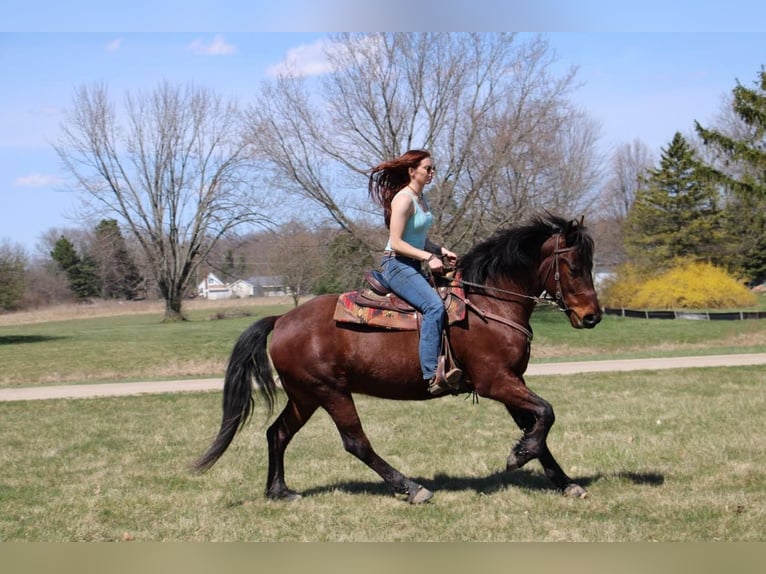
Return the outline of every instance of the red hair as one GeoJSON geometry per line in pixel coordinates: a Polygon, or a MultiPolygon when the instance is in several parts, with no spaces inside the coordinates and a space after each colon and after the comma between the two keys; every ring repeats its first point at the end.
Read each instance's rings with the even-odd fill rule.
{"type": "Polygon", "coordinates": [[[431,157],[431,153],[425,150],[409,150],[393,160],[383,162],[371,169],[368,185],[369,195],[374,202],[383,207],[386,227],[390,227],[391,209],[391,203],[394,196],[410,183],[409,168],[416,168],[425,159],[431,157]]]}

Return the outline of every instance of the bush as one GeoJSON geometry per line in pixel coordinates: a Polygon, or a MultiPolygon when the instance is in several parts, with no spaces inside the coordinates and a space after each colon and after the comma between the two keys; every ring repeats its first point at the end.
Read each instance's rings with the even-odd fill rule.
{"type": "Polygon", "coordinates": [[[708,263],[700,262],[678,263],[675,267],[653,277],[641,276],[640,272],[632,267],[627,267],[620,271],[617,279],[606,287],[602,296],[602,300],[606,306],[617,308],[658,309],[721,309],[753,306],[757,304],[757,297],[741,282],[722,269],[708,263]]]}

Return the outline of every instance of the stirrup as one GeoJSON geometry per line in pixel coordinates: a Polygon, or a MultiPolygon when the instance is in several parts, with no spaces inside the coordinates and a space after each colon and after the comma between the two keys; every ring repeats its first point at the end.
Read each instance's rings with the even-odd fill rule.
{"type": "Polygon", "coordinates": [[[450,392],[458,389],[462,378],[462,370],[458,368],[453,368],[445,372],[446,358],[442,355],[438,358],[436,374],[428,381],[428,389],[431,394],[440,394],[443,392],[450,392]]]}
{"type": "Polygon", "coordinates": [[[438,359],[437,365],[436,378],[440,385],[453,390],[458,388],[462,378],[462,370],[458,368],[453,368],[446,370],[447,361],[445,355],[441,355],[438,359]]]}

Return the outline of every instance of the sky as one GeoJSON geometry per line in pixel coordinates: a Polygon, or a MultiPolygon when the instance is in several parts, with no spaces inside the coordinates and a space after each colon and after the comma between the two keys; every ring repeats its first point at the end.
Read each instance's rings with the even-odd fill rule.
{"type": "Polygon", "coordinates": [[[78,227],[83,223],[75,218],[77,195],[63,189],[67,177],[51,145],[58,139],[64,112],[71,105],[74,88],[96,82],[105,84],[117,100],[127,91],[152,90],[160,81],[201,84],[249,103],[261,81],[271,76],[287,59],[319,74],[323,70],[320,44],[330,32],[375,27],[408,30],[425,21],[434,25],[429,29],[492,31],[502,28],[543,34],[557,56],[559,70],[576,67],[578,87],[571,98],[601,126],[601,146],[606,150],[639,138],[658,156],[676,132],[692,133],[694,120],[708,125],[738,82],[752,87],[766,59],[766,34],[756,28],[766,22],[766,8],[757,3],[730,1],[724,14],[719,1],[710,9],[704,1],[644,2],[640,10],[611,14],[613,2],[568,2],[540,0],[530,9],[527,2],[505,2],[500,10],[484,0],[471,1],[472,10],[464,13],[466,3],[442,1],[438,12],[398,1],[358,3],[350,0],[268,3],[264,9],[256,2],[186,0],[184,13],[170,11],[171,4],[134,0],[128,8],[118,1],[108,15],[85,9],[87,2],[76,0],[67,3],[5,0],[0,32],[0,241],[12,242],[36,256],[42,234],[52,228],[78,227]]]}

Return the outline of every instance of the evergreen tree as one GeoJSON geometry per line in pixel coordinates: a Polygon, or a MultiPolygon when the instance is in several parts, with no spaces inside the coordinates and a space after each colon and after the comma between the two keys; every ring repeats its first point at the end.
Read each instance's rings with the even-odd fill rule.
{"type": "Polygon", "coordinates": [[[738,83],[732,93],[731,110],[739,121],[740,129],[725,130],[705,128],[695,121],[696,131],[707,147],[719,155],[712,166],[703,165],[699,168],[710,180],[720,185],[727,196],[726,209],[727,230],[731,247],[729,255],[730,267],[744,275],[751,283],[758,284],[766,282],[766,69],[762,69],[754,88],[747,88],[738,83]]]}
{"type": "Polygon", "coordinates": [[[51,256],[66,274],[69,282],[70,288],[77,298],[82,299],[97,296],[99,292],[98,278],[96,272],[96,265],[90,257],[80,257],[71,241],[62,235],[51,252],[51,256]]]}
{"type": "Polygon", "coordinates": [[[100,281],[101,298],[118,298],[135,299],[142,279],[137,267],[131,257],[117,221],[113,219],[103,219],[95,229],[95,240],[92,248],[93,258],[96,264],[100,281]]]}
{"type": "Polygon", "coordinates": [[[635,201],[628,215],[625,231],[625,248],[630,259],[641,268],[653,271],[668,268],[678,259],[716,261],[717,247],[722,239],[722,222],[717,193],[713,185],[699,175],[694,150],[678,131],[668,147],[662,150],[659,168],[650,170],[643,186],[637,191],[635,201]]]}
{"type": "Polygon", "coordinates": [[[23,297],[26,285],[25,276],[25,272],[27,265],[26,257],[21,247],[11,245],[8,241],[0,242],[0,309],[7,310],[17,309],[23,297]]]}

